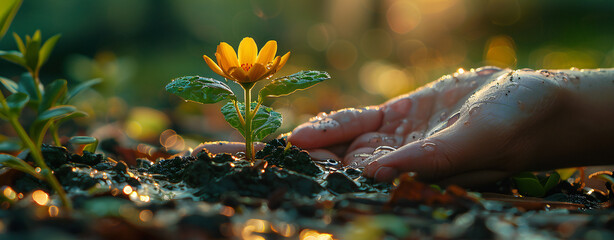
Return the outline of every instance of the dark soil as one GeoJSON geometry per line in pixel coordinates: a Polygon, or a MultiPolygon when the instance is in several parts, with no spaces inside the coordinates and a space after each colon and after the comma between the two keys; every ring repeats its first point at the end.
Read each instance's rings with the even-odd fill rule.
{"type": "Polygon", "coordinates": [[[26,239],[55,237],[61,239],[206,239],[245,238],[258,235],[266,239],[296,239],[307,236],[331,237],[338,239],[457,238],[515,238],[532,237],[555,238],[614,238],[614,212],[607,207],[611,197],[593,192],[588,194],[579,187],[564,181],[552,190],[546,198],[535,200],[513,197],[509,193],[513,187],[505,181],[492,188],[511,197],[495,197],[488,201],[459,187],[451,186],[442,191],[415,180],[411,175],[404,175],[393,185],[374,182],[362,176],[362,169],[342,166],[333,160],[318,162],[313,161],[307,152],[293,146],[287,146],[285,139],[274,139],[256,155],[257,161],[250,162],[225,154],[199,153],[197,157],[178,156],[153,162],[139,158],[134,166],[97,154],[86,152],[81,155],[73,154],[64,148],[44,146],[43,153],[47,162],[71,197],[75,205],[75,213],[68,215],[64,209],[55,207],[60,202],[55,198],[43,206],[33,203],[31,193],[39,189],[52,193],[44,182],[24,174],[2,174],[3,182],[17,193],[22,193],[21,198],[10,200],[5,195],[0,194],[0,239],[26,239]]]}

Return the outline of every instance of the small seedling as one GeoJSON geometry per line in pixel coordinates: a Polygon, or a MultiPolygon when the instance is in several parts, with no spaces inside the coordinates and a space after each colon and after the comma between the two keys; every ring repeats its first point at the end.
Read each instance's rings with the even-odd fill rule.
{"type": "MultiPolygon", "coordinates": [[[[29,174],[48,183],[55,192],[59,195],[64,206],[70,211],[72,208],[72,204],[66,193],[44,160],[41,150],[41,146],[47,131],[51,131],[55,145],[61,146],[60,140],[57,131],[59,125],[65,121],[77,117],[87,116],[86,112],[78,111],[75,106],[67,105],[73,97],[83,90],[100,82],[100,79],[95,79],[84,82],[68,91],[67,81],[62,79],[56,80],[46,86],[42,84],[39,78],[39,73],[41,68],[49,58],[52,51],[60,36],[56,35],[43,42],[41,33],[38,29],[32,36],[25,35],[25,43],[19,35],[13,34],[19,51],[0,51],[0,58],[14,63],[26,69],[26,73],[22,74],[19,83],[0,76],[0,82],[10,94],[6,99],[4,95],[0,90],[0,119],[8,121],[16,132],[22,143],[20,147],[29,151],[39,171],[23,160],[8,154],[0,154],[0,165],[9,167],[29,174]],[[28,133],[20,121],[21,114],[26,105],[37,113],[36,118],[29,128],[28,133]]],[[[0,10],[0,39],[4,36],[22,1],[18,0],[4,1],[0,10]]]]}
{"type": "Polygon", "coordinates": [[[543,176],[534,174],[530,172],[524,172],[514,175],[513,179],[521,195],[532,197],[541,197],[545,196],[548,191],[558,184],[560,180],[560,175],[556,171],[552,171],[548,176],[543,176]]]}
{"type": "Polygon", "coordinates": [[[590,175],[588,179],[599,179],[605,182],[607,191],[611,198],[614,197],[614,176],[612,176],[612,172],[606,171],[599,171],[601,172],[596,172],[590,175]]]}
{"type": "Polygon", "coordinates": [[[221,110],[227,122],[241,133],[245,139],[246,147],[246,158],[253,161],[254,156],[253,141],[260,141],[280,127],[282,120],[281,114],[262,104],[267,97],[278,97],[288,95],[298,90],[306,89],[320,82],[330,78],[328,73],[320,71],[304,71],[272,80],[260,90],[256,101],[252,102],[252,90],[256,82],[271,78],[278,70],[284,66],[290,55],[290,51],[282,56],[275,56],[277,51],[277,41],[268,41],[258,53],[257,45],[252,38],[247,37],[242,40],[239,46],[238,55],[231,46],[224,42],[219,44],[216,51],[217,65],[212,59],[205,55],[203,57],[210,68],[220,76],[238,83],[244,90],[244,102],[239,101],[235,94],[227,84],[219,80],[197,76],[187,76],[174,79],[166,86],[166,90],[186,100],[205,104],[214,103],[224,100],[228,100],[221,110]]]}
{"type": "Polygon", "coordinates": [[[80,154],[84,151],[87,151],[93,153],[96,151],[99,142],[96,138],[88,136],[74,136],[69,140],[71,143],[79,146],[77,153],[80,154]]]}

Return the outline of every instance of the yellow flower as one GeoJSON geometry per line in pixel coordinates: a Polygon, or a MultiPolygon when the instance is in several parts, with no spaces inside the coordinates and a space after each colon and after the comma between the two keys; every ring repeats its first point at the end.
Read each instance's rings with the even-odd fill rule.
{"type": "Polygon", "coordinates": [[[225,42],[221,42],[217,47],[215,55],[217,60],[217,65],[212,59],[205,55],[202,56],[210,68],[216,73],[228,79],[241,83],[246,83],[255,82],[269,77],[278,71],[282,67],[283,67],[289,58],[290,52],[282,56],[275,56],[277,49],[277,44],[275,40],[268,41],[258,54],[257,52],[258,48],[255,42],[252,38],[246,37],[241,42],[238,49],[238,55],[230,45],[225,42]]]}

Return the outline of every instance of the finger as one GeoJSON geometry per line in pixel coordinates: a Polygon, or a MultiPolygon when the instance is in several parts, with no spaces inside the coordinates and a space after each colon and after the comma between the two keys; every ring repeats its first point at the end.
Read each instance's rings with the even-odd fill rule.
{"type": "Polygon", "coordinates": [[[342,164],[351,166],[356,167],[364,167],[367,163],[366,161],[371,157],[375,148],[369,147],[363,147],[365,148],[360,148],[350,152],[345,156],[342,162],[342,164]]]}
{"type": "Polygon", "coordinates": [[[378,107],[370,107],[361,109],[346,109],[328,114],[321,114],[312,120],[297,127],[288,138],[287,140],[300,147],[308,149],[313,148],[320,148],[342,143],[347,142],[366,132],[374,131],[379,128],[381,124],[382,114],[378,107]]]}
{"type": "Polygon", "coordinates": [[[422,179],[431,180],[439,180],[463,172],[491,168],[506,168],[505,163],[498,164],[492,159],[498,159],[499,149],[503,149],[513,131],[506,130],[506,124],[502,124],[497,115],[499,111],[508,112],[501,109],[510,108],[505,105],[497,105],[497,109],[484,107],[470,110],[471,114],[462,111],[458,121],[446,128],[425,139],[412,142],[374,161],[365,168],[365,175],[375,178],[380,181],[388,181],[393,179],[397,173],[413,171],[417,172],[422,179]]]}
{"type": "Polygon", "coordinates": [[[325,148],[323,148],[329,151],[338,156],[345,156],[349,146],[349,143],[344,143],[342,144],[333,145],[325,148]]]}
{"type": "Polygon", "coordinates": [[[332,152],[325,149],[310,149],[312,150],[307,150],[313,160],[323,160],[332,159],[336,161],[339,161],[340,158],[335,154],[332,152]]]}
{"type": "MultiPolygon", "coordinates": [[[[245,152],[245,144],[240,142],[234,142],[218,141],[216,142],[210,142],[202,143],[193,150],[192,156],[196,156],[204,149],[208,150],[211,154],[226,153],[232,154],[234,155],[239,152],[245,152]]],[[[254,149],[256,152],[262,150],[266,145],[266,144],[259,142],[254,142],[254,149]]]]}

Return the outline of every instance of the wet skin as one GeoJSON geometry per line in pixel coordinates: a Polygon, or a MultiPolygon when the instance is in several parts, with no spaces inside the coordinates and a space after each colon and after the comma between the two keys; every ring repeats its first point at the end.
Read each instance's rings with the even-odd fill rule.
{"type": "MultiPolygon", "coordinates": [[[[522,170],[542,170],[574,166],[614,163],[614,98],[614,69],[594,70],[513,70],[485,67],[470,71],[461,71],[444,77],[415,91],[388,101],[380,105],[357,109],[347,109],[327,114],[320,114],[311,121],[298,126],[288,138],[291,143],[310,151],[312,157],[320,159],[332,158],[347,164],[365,168],[364,174],[379,181],[390,181],[401,172],[416,171],[421,179],[446,185],[452,183],[467,186],[474,186],[492,182],[522,170]]],[[[210,150],[217,147],[203,145],[210,150]]]]}

